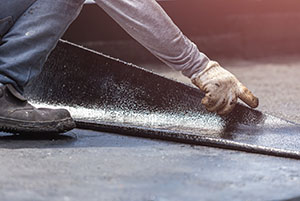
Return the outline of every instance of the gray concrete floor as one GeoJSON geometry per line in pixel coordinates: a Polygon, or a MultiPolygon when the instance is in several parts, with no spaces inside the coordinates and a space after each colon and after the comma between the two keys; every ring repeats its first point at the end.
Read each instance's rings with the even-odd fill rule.
{"type": "MultiPolygon", "coordinates": [[[[128,137],[105,133],[86,131],[77,129],[64,135],[56,137],[31,137],[13,136],[2,133],[0,137],[0,200],[14,201],[21,200],[73,200],[77,201],[86,200],[138,201],[197,200],[284,200],[295,197],[300,196],[300,161],[240,152],[197,146],[193,146],[153,140],[128,137]]],[[[278,58],[258,61],[231,61],[225,60],[221,62],[231,71],[260,98],[260,110],[300,123],[299,93],[300,59],[292,58],[278,58]]],[[[184,82],[188,81],[176,73],[158,70],[166,76],[175,78],[184,82]]]]}

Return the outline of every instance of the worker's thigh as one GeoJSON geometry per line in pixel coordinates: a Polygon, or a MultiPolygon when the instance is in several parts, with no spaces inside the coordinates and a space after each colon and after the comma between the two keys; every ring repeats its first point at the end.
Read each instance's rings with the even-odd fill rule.
{"type": "Polygon", "coordinates": [[[14,23],[36,0],[0,0],[0,38],[12,27],[14,23]]]}

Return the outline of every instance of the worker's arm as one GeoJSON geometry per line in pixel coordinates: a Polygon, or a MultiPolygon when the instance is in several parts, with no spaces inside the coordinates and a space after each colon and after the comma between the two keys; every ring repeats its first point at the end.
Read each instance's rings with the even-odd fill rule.
{"type": "Polygon", "coordinates": [[[202,90],[206,95],[202,102],[209,111],[217,112],[220,114],[228,114],[233,108],[237,101],[237,97],[239,97],[252,107],[258,106],[258,99],[253,96],[232,74],[221,67],[216,63],[212,62],[206,55],[200,52],[195,44],[189,40],[173,22],[170,18],[155,0],[96,0],[96,3],[106,11],[121,27],[159,59],[175,70],[180,71],[186,76],[192,79],[192,82],[202,90]]]}

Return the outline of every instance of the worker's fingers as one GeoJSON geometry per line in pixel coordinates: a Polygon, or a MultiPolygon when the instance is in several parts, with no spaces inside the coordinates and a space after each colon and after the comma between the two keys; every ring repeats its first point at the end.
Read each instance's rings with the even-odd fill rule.
{"type": "Polygon", "coordinates": [[[224,107],[218,111],[216,112],[220,115],[226,115],[230,113],[234,108],[237,103],[237,98],[238,100],[237,96],[233,95],[231,95],[228,100],[228,101],[224,107]]]}
{"type": "Polygon", "coordinates": [[[219,99],[218,98],[216,95],[215,90],[216,92],[217,88],[219,87],[214,84],[208,84],[204,87],[203,85],[202,90],[200,87],[200,90],[204,92],[205,93],[206,93],[204,98],[203,98],[201,102],[206,108],[210,108],[214,107],[217,103],[219,99]]]}
{"type": "Polygon", "coordinates": [[[206,93],[205,97],[202,99],[202,103],[206,108],[208,111],[212,112],[216,112],[222,108],[227,104],[227,93],[221,93],[225,90],[224,89],[220,84],[216,82],[211,82],[213,83],[207,84],[204,88],[204,89],[206,93]]]}
{"type": "Polygon", "coordinates": [[[211,112],[217,112],[217,111],[222,109],[223,108],[224,108],[228,101],[227,98],[223,97],[225,96],[220,97],[220,96],[215,99],[217,99],[216,103],[212,106],[210,107],[206,107],[207,110],[211,112]]]}
{"type": "Polygon", "coordinates": [[[213,96],[209,93],[208,92],[202,100],[201,103],[207,108],[211,108],[215,106],[218,100],[216,98],[212,97],[213,96]]]}
{"type": "Polygon", "coordinates": [[[253,108],[255,108],[259,105],[259,101],[258,98],[253,95],[252,92],[241,83],[239,81],[238,86],[239,92],[238,97],[244,102],[248,105],[253,108]]]}

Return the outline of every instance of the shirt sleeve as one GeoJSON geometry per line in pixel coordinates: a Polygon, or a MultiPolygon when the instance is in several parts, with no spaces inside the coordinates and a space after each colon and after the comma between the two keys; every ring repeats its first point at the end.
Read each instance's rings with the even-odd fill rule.
{"type": "Polygon", "coordinates": [[[155,0],[95,0],[98,5],[109,15],[130,35],[147,49],[155,56],[172,68],[177,71],[181,71],[185,76],[190,77],[194,74],[200,72],[206,66],[210,59],[203,53],[199,51],[197,46],[189,39],[181,31],[173,22],[167,14],[155,0]]]}

